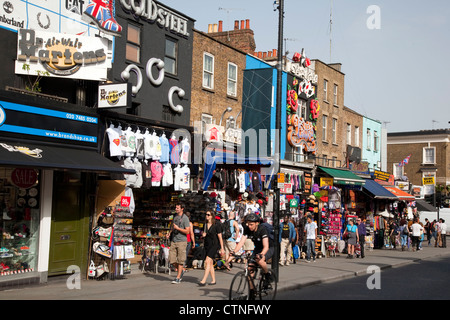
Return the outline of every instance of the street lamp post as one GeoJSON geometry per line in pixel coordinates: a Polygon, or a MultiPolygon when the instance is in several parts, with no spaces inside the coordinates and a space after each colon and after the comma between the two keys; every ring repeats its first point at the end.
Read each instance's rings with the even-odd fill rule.
{"type": "MultiPolygon", "coordinates": [[[[277,75],[277,91],[276,114],[275,152],[277,160],[281,161],[281,119],[282,97],[282,81],[283,37],[284,13],[284,0],[277,0],[274,2],[279,4],[277,8],[279,12],[278,38],[277,75]]],[[[273,219],[274,235],[274,254],[272,260],[272,268],[279,279],[279,267],[280,245],[279,241],[280,209],[280,190],[276,182],[275,187],[274,215],[273,219]]],[[[280,171],[280,163],[278,163],[277,176],[280,171]]]]}

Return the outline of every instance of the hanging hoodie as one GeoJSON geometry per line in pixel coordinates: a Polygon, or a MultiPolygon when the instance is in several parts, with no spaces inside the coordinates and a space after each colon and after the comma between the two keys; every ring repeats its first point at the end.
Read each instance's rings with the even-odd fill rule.
{"type": "Polygon", "coordinates": [[[166,137],[164,133],[159,139],[161,147],[161,153],[160,160],[158,160],[162,163],[168,163],[169,161],[169,141],[166,137]]]}
{"type": "Polygon", "coordinates": [[[152,182],[152,186],[160,186],[162,177],[163,177],[164,173],[164,172],[162,164],[158,161],[153,161],[151,164],[152,182]]]}

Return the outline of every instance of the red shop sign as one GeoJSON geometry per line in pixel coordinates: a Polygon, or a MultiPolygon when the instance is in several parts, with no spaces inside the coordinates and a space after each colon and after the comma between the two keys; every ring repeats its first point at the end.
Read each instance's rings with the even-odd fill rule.
{"type": "Polygon", "coordinates": [[[11,180],[14,185],[20,188],[28,189],[37,184],[38,180],[38,175],[36,171],[37,170],[31,169],[17,168],[12,171],[11,176],[11,180]]]}

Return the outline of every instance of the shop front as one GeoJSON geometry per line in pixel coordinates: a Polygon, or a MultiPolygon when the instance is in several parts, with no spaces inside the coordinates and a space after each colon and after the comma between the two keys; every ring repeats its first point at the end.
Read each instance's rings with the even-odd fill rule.
{"type": "Polygon", "coordinates": [[[94,210],[95,182],[97,175],[102,174],[131,172],[104,158],[97,152],[98,128],[98,117],[90,110],[73,105],[59,103],[10,92],[1,91],[0,96],[0,109],[2,120],[0,127],[0,186],[1,190],[0,203],[2,211],[1,219],[0,286],[8,286],[13,284],[46,282],[48,276],[66,274],[69,266],[76,266],[81,272],[87,268],[86,248],[89,231],[90,216],[94,210]]]}

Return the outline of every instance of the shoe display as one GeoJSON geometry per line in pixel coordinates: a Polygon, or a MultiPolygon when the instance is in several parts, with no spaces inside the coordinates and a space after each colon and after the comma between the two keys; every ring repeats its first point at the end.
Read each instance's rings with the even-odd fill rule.
{"type": "Polygon", "coordinates": [[[107,34],[114,36],[121,36],[122,27],[118,24],[114,17],[115,10],[114,5],[114,0],[93,0],[93,2],[87,6],[86,10],[82,13],[82,20],[87,22],[96,25],[99,29],[107,34]]]}

